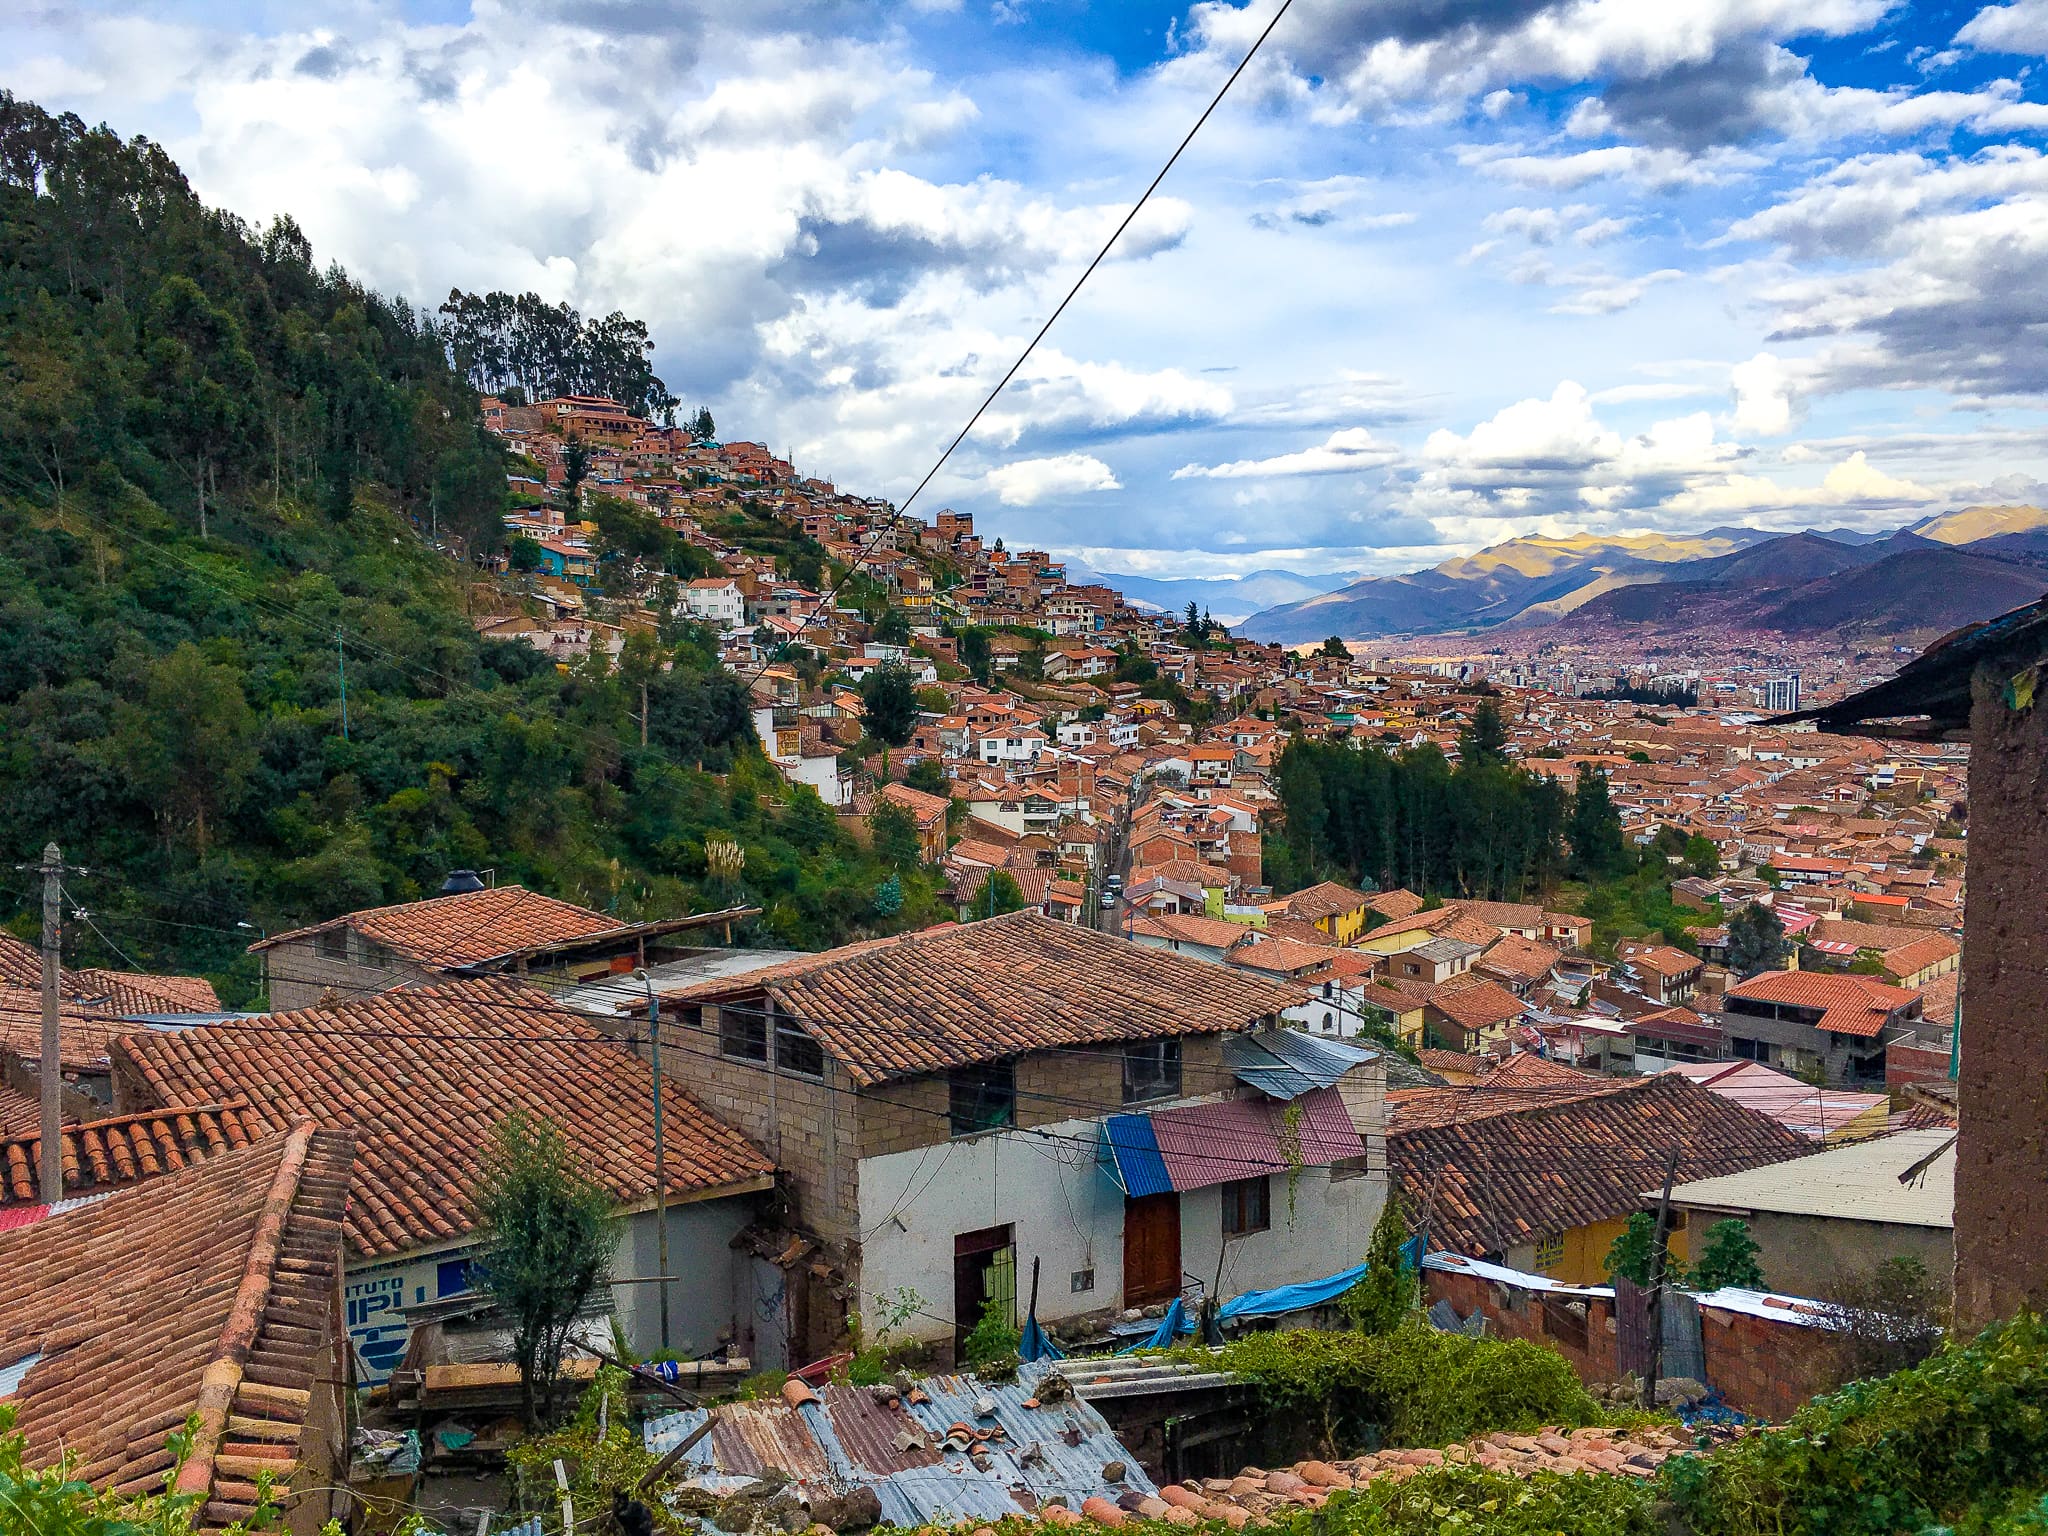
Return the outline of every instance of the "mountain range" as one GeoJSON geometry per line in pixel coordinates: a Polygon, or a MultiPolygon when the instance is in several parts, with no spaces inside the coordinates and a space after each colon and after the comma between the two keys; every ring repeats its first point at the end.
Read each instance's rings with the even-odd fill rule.
{"type": "Polygon", "coordinates": [[[1777,534],[1753,529],[1719,528],[1695,535],[1522,537],[1417,572],[1362,580],[1256,613],[1238,627],[1251,638],[1298,645],[1335,634],[1349,640],[1479,629],[1553,627],[1560,637],[1596,634],[1609,626],[1734,626],[1801,634],[1838,633],[1872,638],[1954,627],[2036,598],[2048,584],[2048,511],[2039,508],[1973,506],[1938,514],[1887,535],[1834,530],[1777,534]]]}
{"type": "Polygon", "coordinates": [[[1262,569],[1236,577],[1202,578],[1164,578],[1095,570],[1079,560],[1066,561],[1068,580],[1076,584],[1100,583],[1116,589],[1135,605],[1171,613],[1183,612],[1190,601],[1222,623],[1235,626],[1258,611],[1294,604],[1324,594],[1357,579],[1357,571],[1339,571],[1311,577],[1280,569],[1262,569]]]}

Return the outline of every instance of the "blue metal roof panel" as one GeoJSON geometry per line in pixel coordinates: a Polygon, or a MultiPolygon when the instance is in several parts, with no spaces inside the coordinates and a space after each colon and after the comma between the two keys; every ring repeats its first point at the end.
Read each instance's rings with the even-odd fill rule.
{"type": "Polygon", "coordinates": [[[1102,1162],[1111,1179],[1130,1197],[1169,1192],[1173,1187],[1160,1153],[1149,1115],[1117,1114],[1104,1121],[1102,1162]]]}
{"type": "Polygon", "coordinates": [[[1332,1086],[1352,1069],[1378,1056],[1380,1052],[1339,1039],[1314,1036],[1300,1030],[1280,1029],[1253,1035],[1226,1036],[1224,1043],[1226,1065],[1237,1078],[1272,1097],[1289,1101],[1316,1088],[1332,1086]]]}
{"type": "Polygon", "coordinates": [[[36,1351],[9,1365],[0,1368],[0,1401],[13,1396],[19,1389],[26,1375],[42,1358],[41,1351],[36,1351]]]}

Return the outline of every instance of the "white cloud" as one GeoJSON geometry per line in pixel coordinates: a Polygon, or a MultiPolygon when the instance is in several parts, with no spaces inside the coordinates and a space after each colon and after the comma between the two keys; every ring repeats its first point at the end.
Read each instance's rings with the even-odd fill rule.
{"type": "Polygon", "coordinates": [[[985,479],[1005,506],[1028,506],[1049,498],[1121,489],[1120,483],[1107,464],[1089,454],[1073,453],[1063,455],[1019,460],[991,469],[985,479]]]}
{"type": "Polygon", "coordinates": [[[1230,479],[1353,472],[1383,466],[1398,456],[1398,448],[1375,437],[1369,429],[1361,427],[1334,431],[1322,444],[1303,450],[1262,459],[1233,461],[1212,466],[1189,463],[1173,471],[1173,480],[1195,478],[1230,479]]]}
{"type": "Polygon", "coordinates": [[[1735,475],[1713,483],[1694,486],[1670,498],[1666,505],[1673,512],[1716,517],[1746,513],[1811,509],[1858,509],[1892,510],[1925,506],[1945,499],[1941,490],[1888,475],[1870,465],[1864,452],[1859,451],[1832,467],[1818,485],[1788,486],[1763,476],[1735,475]]]}
{"type": "Polygon", "coordinates": [[[2048,0],[2018,0],[2012,4],[1986,6],[1957,32],[1955,42],[1981,51],[2048,55],[2048,0]]]}
{"type": "Polygon", "coordinates": [[[1792,372],[1780,358],[1766,350],[1731,369],[1730,382],[1735,400],[1732,422],[1738,431],[1761,436],[1777,436],[1789,431],[1795,419],[1792,372]]]}

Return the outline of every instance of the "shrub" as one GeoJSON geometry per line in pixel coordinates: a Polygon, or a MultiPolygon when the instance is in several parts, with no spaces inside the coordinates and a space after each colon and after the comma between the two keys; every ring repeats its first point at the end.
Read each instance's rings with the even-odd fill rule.
{"type": "Polygon", "coordinates": [[[2026,1530],[2027,1502],[2040,1494],[2048,1464],[2048,1325],[2025,1314],[2009,1322],[1993,1325],[1968,1344],[1952,1344],[1913,1369],[1853,1385],[1807,1404],[1784,1426],[1742,1439],[1707,1458],[1678,1458],[1667,1464],[1663,1479],[1680,1513],[1698,1536],[1773,1536],[1789,1531],[1825,1532],[1830,1536],[1882,1536],[1944,1523],[1966,1529],[2026,1530]]]}
{"type": "Polygon", "coordinates": [[[1306,1435],[1332,1455],[1374,1443],[1435,1447],[1497,1431],[1517,1432],[1601,1422],[1601,1411],[1560,1355],[1532,1343],[1440,1333],[1413,1315],[1395,1331],[1378,1337],[1348,1332],[1292,1331],[1247,1334],[1224,1347],[1219,1364],[1255,1383],[1276,1440],[1306,1435]]]}

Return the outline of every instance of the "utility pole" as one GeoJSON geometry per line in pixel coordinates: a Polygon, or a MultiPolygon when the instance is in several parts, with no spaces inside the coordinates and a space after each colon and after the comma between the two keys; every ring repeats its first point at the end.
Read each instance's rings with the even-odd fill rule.
{"type": "Polygon", "coordinates": [[[62,858],[55,841],[46,844],[39,869],[43,879],[42,923],[41,1038],[38,1068],[40,1095],[40,1195],[46,1205],[59,1201],[63,1194],[60,1136],[62,1078],[59,1019],[62,858]]]}
{"type": "Polygon", "coordinates": [[[342,734],[345,741],[349,739],[346,687],[345,652],[343,642],[343,631],[337,627],[336,637],[339,685],[340,689],[340,713],[342,734]]]}
{"type": "Polygon", "coordinates": [[[1650,1263],[1650,1292],[1648,1312],[1649,1342],[1648,1367],[1642,1389],[1642,1407],[1654,1410],[1659,1373],[1661,1367],[1663,1302],[1666,1268],[1666,1252],[1670,1228],[1670,1201],[1678,1158],[1678,1149],[1674,1146],[1668,1154],[1656,1220],[1650,1263]]]}
{"type": "Polygon", "coordinates": [[[653,1083],[653,1126],[655,1146],[655,1202],[657,1249],[657,1263],[661,1348],[666,1354],[671,1348],[669,1306],[669,1263],[666,1197],[664,1116],[662,1089],[661,1032],[658,995],[645,968],[637,972],[644,986],[649,1007],[651,1064],[653,1083]]]}

